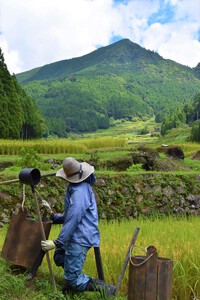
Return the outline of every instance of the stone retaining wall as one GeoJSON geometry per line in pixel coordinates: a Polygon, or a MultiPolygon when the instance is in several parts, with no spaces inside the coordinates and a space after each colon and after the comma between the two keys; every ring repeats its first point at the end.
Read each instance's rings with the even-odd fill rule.
{"type": "MultiPolygon", "coordinates": [[[[189,174],[185,175],[176,175],[165,173],[124,174],[119,172],[118,174],[108,175],[102,174],[98,174],[94,190],[97,202],[99,213],[99,218],[108,220],[124,218],[135,218],[142,215],[147,216],[158,214],[163,214],[167,215],[171,214],[182,215],[200,215],[200,175],[189,174]]],[[[56,212],[62,212],[63,208],[63,200],[65,191],[67,184],[60,179],[52,177],[42,178],[40,184],[35,188],[39,191],[38,198],[42,198],[48,201],[56,212]]],[[[15,206],[22,202],[22,185],[17,183],[7,186],[1,186],[0,193],[0,226],[8,222],[11,211],[15,209],[15,206]]],[[[30,187],[26,185],[26,200],[25,205],[34,214],[34,203],[30,187]]]]}
{"type": "Polygon", "coordinates": [[[100,218],[104,218],[108,219],[126,217],[136,217],[140,215],[163,214],[200,215],[200,175],[186,175],[156,174],[151,174],[148,173],[140,175],[118,175],[111,178],[110,176],[103,176],[97,180],[95,191],[97,201],[99,208],[99,212],[100,218]]]}

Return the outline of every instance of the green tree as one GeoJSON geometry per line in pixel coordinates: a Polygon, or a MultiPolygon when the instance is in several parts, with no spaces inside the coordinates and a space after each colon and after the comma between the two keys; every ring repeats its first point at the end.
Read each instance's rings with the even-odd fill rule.
{"type": "Polygon", "coordinates": [[[165,115],[164,120],[161,126],[161,134],[164,135],[165,135],[167,131],[173,128],[176,128],[186,123],[186,115],[184,111],[181,107],[178,107],[170,116],[166,116],[165,115]]]}
{"type": "Polygon", "coordinates": [[[191,130],[190,140],[194,142],[196,142],[200,143],[200,121],[197,121],[193,123],[191,130]]]}
{"type": "Polygon", "coordinates": [[[194,98],[194,118],[195,120],[199,120],[200,118],[200,93],[197,93],[194,98]]]}
{"type": "Polygon", "coordinates": [[[194,106],[192,102],[188,102],[184,105],[184,109],[183,107],[186,117],[186,124],[189,124],[194,121],[194,106]]]}
{"type": "Polygon", "coordinates": [[[0,47],[0,103],[1,107],[0,114],[0,138],[10,138],[14,139],[25,138],[30,138],[41,137],[43,129],[43,122],[42,117],[35,103],[25,92],[20,86],[16,80],[15,76],[11,76],[4,61],[3,53],[0,47]]]}

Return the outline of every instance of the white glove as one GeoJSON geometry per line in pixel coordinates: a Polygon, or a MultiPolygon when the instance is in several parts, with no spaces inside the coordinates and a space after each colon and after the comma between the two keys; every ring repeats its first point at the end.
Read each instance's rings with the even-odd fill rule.
{"type": "Polygon", "coordinates": [[[52,214],[53,212],[51,208],[51,207],[47,201],[42,199],[42,204],[46,209],[49,214],[52,214]]]}
{"type": "Polygon", "coordinates": [[[41,241],[41,246],[43,251],[48,251],[54,249],[56,247],[55,243],[51,240],[42,241],[44,240],[41,241]]]}

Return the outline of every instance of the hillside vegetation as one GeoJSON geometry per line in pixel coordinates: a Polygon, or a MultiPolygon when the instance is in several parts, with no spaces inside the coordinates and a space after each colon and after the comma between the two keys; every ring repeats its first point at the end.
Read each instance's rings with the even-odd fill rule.
{"type": "Polygon", "coordinates": [[[57,135],[61,137],[67,136],[70,132],[90,132],[100,129],[104,129],[110,127],[110,118],[131,120],[136,116],[142,118],[160,114],[160,121],[165,113],[171,114],[178,106],[192,100],[199,91],[200,82],[199,75],[199,66],[193,69],[179,64],[173,61],[164,59],[156,53],[145,49],[127,39],[124,39],[109,46],[101,48],[93,52],[78,58],[60,61],[16,75],[17,79],[26,91],[36,102],[42,113],[46,119],[49,132],[57,135]]]}
{"type": "Polygon", "coordinates": [[[41,114],[37,106],[33,100],[25,92],[21,87],[14,76],[11,76],[4,61],[3,54],[0,47],[0,104],[1,108],[0,113],[0,138],[22,139],[26,139],[40,137],[42,136],[43,128],[43,122],[41,114]]]}

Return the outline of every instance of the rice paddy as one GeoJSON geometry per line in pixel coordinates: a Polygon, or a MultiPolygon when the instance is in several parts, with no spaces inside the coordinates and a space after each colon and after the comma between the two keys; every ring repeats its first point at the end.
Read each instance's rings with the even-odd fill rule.
{"type": "MultiPolygon", "coordinates": [[[[100,247],[104,273],[106,281],[112,284],[117,284],[122,267],[131,239],[136,227],[139,226],[140,230],[137,238],[136,245],[144,249],[150,245],[154,245],[157,249],[159,257],[167,258],[173,260],[173,300],[181,300],[200,299],[200,264],[199,237],[200,219],[197,217],[184,218],[160,217],[147,219],[142,217],[137,220],[125,220],[109,222],[100,221],[99,227],[101,234],[101,243],[100,247]]],[[[96,278],[97,274],[93,249],[90,248],[84,268],[84,273],[96,278]]],[[[45,280],[49,282],[49,273],[46,259],[44,259],[41,266],[38,270],[37,280],[45,280]]],[[[127,299],[128,275],[128,266],[119,291],[119,299],[127,299]]],[[[63,271],[53,264],[53,250],[50,253],[54,273],[57,281],[62,281],[63,271]]],[[[50,239],[56,238],[59,233],[60,225],[53,225],[50,234],[50,239]]],[[[0,248],[2,247],[6,232],[6,228],[0,229],[0,248]]],[[[143,251],[139,248],[134,248],[132,252],[131,256],[138,255],[145,255],[143,251]]],[[[0,286],[3,285],[3,281],[1,281],[0,286]]],[[[45,297],[40,299],[50,299],[45,297]]],[[[81,299],[90,299],[86,297],[81,299]]],[[[40,289],[40,293],[44,292],[40,289]]]]}

